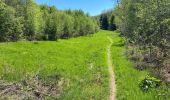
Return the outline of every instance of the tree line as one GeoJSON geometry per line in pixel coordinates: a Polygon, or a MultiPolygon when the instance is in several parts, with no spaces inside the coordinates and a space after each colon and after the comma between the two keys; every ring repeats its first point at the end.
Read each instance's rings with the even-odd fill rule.
{"type": "Polygon", "coordinates": [[[81,36],[89,34],[95,33],[99,28],[95,19],[94,19],[87,14],[80,10],[73,10],[75,11],[70,10],[62,11],[58,10],[55,6],[42,5],[38,5],[34,0],[0,0],[0,40],[1,42],[8,41],[16,41],[21,39],[34,40],[56,40],[59,38],[67,38],[81,36]]]}
{"type": "Polygon", "coordinates": [[[128,48],[131,52],[128,53],[130,54],[132,59],[133,59],[137,62],[136,67],[140,69],[152,69],[152,72],[156,75],[165,80],[169,80],[170,78],[168,78],[170,75],[170,8],[170,0],[119,0],[118,4],[119,3],[114,12],[116,15],[116,23],[119,30],[120,32],[121,30],[122,35],[126,37],[126,41],[128,48]]]}
{"type": "Polygon", "coordinates": [[[112,10],[108,10],[106,11],[105,11],[101,14],[97,16],[93,17],[97,20],[99,27],[100,25],[100,29],[107,30],[111,30],[112,31],[116,30],[116,26],[115,19],[114,11],[112,10]]]}

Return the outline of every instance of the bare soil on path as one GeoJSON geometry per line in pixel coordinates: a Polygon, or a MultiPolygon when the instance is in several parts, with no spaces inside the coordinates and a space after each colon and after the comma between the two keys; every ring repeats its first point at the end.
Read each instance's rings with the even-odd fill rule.
{"type": "Polygon", "coordinates": [[[107,59],[108,69],[110,77],[110,82],[109,80],[110,84],[110,95],[109,100],[116,100],[116,90],[115,77],[113,69],[112,59],[111,52],[111,47],[113,43],[112,39],[109,37],[108,38],[110,42],[110,43],[107,49],[107,59]]]}

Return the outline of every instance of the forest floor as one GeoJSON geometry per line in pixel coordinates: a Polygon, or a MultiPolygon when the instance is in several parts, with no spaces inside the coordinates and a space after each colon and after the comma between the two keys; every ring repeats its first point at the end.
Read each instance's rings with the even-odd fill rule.
{"type": "Polygon", "coordinates": [[[170,89],[164,85],[159,88],[146,92],[140,91],[139,84],[140,80],[144,78],[148,73],[147,71],[139,71],[134,68],[134,63],[127,58],[125,54],[126,49],[123,43],[123,39],[118,33],[109,31],[103,31],[87,36],[78,37],[78,38],[65,39],[61,39],[57,41],[35,41],[31,42],[27,41],[12,42],[6,43],[0,43],[0,99],[11,100],[38,99],[53,100],[57,99],[58,100],[115,100],[115,98],[118,100],[168,100],[170,91],[170,89]]]}

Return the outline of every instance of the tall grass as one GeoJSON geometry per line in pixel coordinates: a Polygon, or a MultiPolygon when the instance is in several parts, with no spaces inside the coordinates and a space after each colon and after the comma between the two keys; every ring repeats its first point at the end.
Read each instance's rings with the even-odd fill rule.
{"type": "Polygon", "coordinates": [[[62,92],[59,99],[64,100],[88,100],[92,99],[99,100],[107,100],[109,93],[109,84],[108,80],[109,80],[106,55],[106,48],[109,43],[107,39],[108,34],[109,35],[113,33],[105,30],[100,32],[93,35],[65,40],[61,40],[50,42],[52,41],[44,41],[32,42],[22,41],[14,43],[0,43],[0,74],[1,80],[6,80],[12,82],[20,81],[25,79],[29,77],[37,76],[45,82],[49,84],[58,81],[59,84],[62,84],[62,92]]]}
{"type": "Polygon", "coordinates": [[[62,90],[58,99],[61,100],[107,100],[109,96],[109,80],[106,51],[107,47],[110,43],[107,37],[112,37],[113,41],[112,50],[112,54],[114,69],[116,77],[117,93],[117,99],[120,100],[169,100],[170,88],[163,84],[162,83],[161,87],[151,90],[147,92],[142,92],[139,87],[140,80],[144,78],[149,73],[146,71],[139,71],[134,68],[134,63],[126,58],[125,53],[125,46],[124,46],[121,38],[118,33],[114,33],[109,31],[101,31],[93,35],[75,38],[70,39],[66,40],[50,41],[43,41],[33,42],[23,41],[12,43],[0,43],[0,76],[1,80],[5,80],[11,82],[16,82],[20,81],[25,80],[30,77],[39,76],[37,77],[45,82],[45,83],[50,84],[57,82],[60,90],[62,90]]]}

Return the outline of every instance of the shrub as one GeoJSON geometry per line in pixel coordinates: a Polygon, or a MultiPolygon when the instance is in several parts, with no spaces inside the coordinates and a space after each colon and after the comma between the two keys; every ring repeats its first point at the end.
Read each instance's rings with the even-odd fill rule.
{"type": "Polygon", "coordinates": [[[152,77],[148,75],[139,83],[140,90],[141,89],[143,91],[147,91],[153,88],[156,88],[160,86],[161,85],[161,81],[158,79],[154,77],[152,77]]]}

